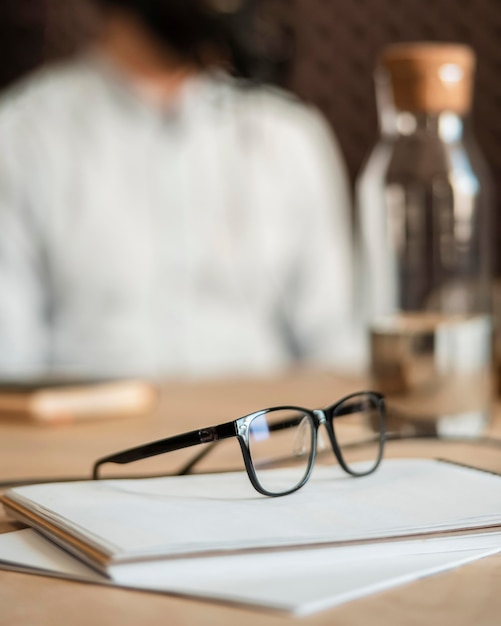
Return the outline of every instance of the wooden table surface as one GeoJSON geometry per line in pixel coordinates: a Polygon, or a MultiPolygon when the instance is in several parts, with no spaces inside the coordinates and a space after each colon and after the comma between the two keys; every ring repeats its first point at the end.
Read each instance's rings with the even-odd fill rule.
{"type": "MultiPolygon", "coordinates": [[[[416,624],[467,625],[497,625],[501,623],[501,556],[487,558],[449,572],[437,575],[325,611],[306,618],[295,618],[283,613],[233,607],[222,603],[192,600],[167,595],[131,591],[59,580],[39,576],[0,571],[0,626],[111,625],[130,626],[211,624],[218,625],[283,625],[299,622],[306,625],[362,625],[408,626],[416,624]]],[[[361,388],[360,380],[337,377],[328,373],[298,373],[280,379],[217,381],[199,383],[173,382],[164,386],[158,410],[149,417],[84,423],[54,427],[44,427],[5,421],[0,424],[0,480],[5,487],[6,482],[38,479],[89,478],[92,464],[99,456],[182,431],[230,420],[260,408],[281,404],[294,404],[314,408],[325,406],[345,393],[361,388]]],[[[403,441],[388,444],[386,456],[409,456],[446,458],[501,473],[501,444],[427,441],[403,441]]],[[[171,471],[184,459],[182,452],[136,464],[140,473],[171,471]]],[[[238,468],[239,453],[229,449],[206,462],[222,468],[227,462],[238,468]]],[[[489,434],[501,438],[501,423],[495,416],[489,434]]],[[[0,512],[0,533],[14,528],[0,512]]]]}

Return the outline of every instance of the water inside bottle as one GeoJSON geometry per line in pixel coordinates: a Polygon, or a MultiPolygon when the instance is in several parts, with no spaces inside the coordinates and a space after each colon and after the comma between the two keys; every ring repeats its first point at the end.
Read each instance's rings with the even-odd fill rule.
{"type": "Polygon", "coordinates": [[[444,436],[476,436],[481,434],[488,425],[492,399],[492,318],[488,315],[460,315],[420,312],[416,313],[403,313],[378,319],[370,328],[371,360],[371,371],[375,387],[386,395],[388,415],[388,430],[406,431],[410,434],[424,434],[444,436]]]}

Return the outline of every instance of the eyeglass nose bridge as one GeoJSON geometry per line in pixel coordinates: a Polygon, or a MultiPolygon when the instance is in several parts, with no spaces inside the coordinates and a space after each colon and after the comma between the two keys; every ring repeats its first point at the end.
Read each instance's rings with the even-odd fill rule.
{"type": "Polygon", "coordinates": [[[317,409],[312,412],[319,423],[316,430],[316,443],[318,448],[320,434],[319,429],[320,425],[324,425],[326,431],[331,445],[332,450],[338,462],[344,468],[344,463],[340,449],[333,428],[331,420],[327,416],[328,409],[317,409]]]}
{"type": "Polygon", "coordinates": [[[313,414],[316,418],[317,422],[317,426],[319,426],[326,423],[327,422],[327,418],[324,410],[320,409],[315,409],[314,411],[313,409],[313,414]]]}

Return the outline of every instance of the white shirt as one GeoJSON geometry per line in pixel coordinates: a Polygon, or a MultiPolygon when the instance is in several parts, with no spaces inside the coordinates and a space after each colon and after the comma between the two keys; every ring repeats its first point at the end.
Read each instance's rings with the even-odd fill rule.
{"type": "Polygon", "coordinates": [[[350,332],[352,278],[347,180],[340,152],[318,113],[275,89],[247,87],[223,75],[207,75],[190,81],[169,107],[156,107],[142,99],[109,65],[87,57],[42,70],[5,96],[0,105],[0,372],[11,374],[70,371],[95,375],[156,374],[178,376],[213,376],[225,374],[265,373],[288,367],[298,360],[325,365],[349,365],[355,355],[350,332]]]}

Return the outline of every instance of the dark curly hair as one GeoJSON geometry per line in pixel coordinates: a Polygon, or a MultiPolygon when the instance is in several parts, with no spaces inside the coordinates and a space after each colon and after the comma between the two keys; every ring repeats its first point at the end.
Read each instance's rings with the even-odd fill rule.
{"type": "Polygon", "coordinates": [[[260,81],[273,80],[274,70],[274,60],[267,55],[256,29],[256,10],[260,0],[96,0],[103,7],[124,9],[135,14],[154,35],[183,57],[200,64],[204,64],[208,50],[218,53],[227,60],[234,74],[243,77],[260,81]]]}

